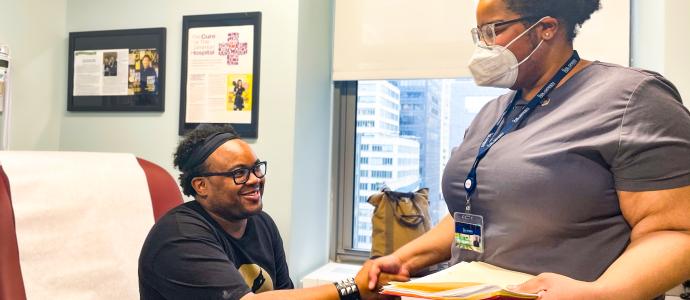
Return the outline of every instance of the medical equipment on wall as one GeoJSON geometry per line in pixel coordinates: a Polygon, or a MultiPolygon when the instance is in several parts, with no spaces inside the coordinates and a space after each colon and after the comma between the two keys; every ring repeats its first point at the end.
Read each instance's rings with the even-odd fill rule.
{"type": "Polygon", "coordinates": [[[8,45],[0,45],[0,112],[4,115],[3,122],[3,126],[1,150],[8,150],[9,144],[10,122],[11,81],[10,80],[10,53],[8,45]]]}

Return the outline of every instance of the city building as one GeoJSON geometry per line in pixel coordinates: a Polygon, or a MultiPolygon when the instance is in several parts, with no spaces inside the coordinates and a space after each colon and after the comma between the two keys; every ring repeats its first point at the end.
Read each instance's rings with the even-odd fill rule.
{"type": "Polygon", "coordinates": [[[446,210],[442,202],[440,183],[441,183],[441,170],[440,166],[441,158],[441,116],[442,80],[400,80],[394,82],[400,90],[400,101],[401,105],[400,116],[400,136],[417,138],[420,142],[420,159],[419,172],[421,179],[420,186],[429,188],[429,199],[432,214],[438,214],[438,210],[446,210]]]}
{"type": "Polygon", "coordinates": [[[400,90],[388,81],[360,81],[358,88],[356,143],[354,194],[356,204],[355,215],[355,232],[353,236],[355,248],[366,250],[371,248],[371,217],[375,208],[367,202],[368,197],[386,186],[393,190],[414,190],[420,186],[419,166],[420,162],[420,143],[417,138],[407,137],[401,137],[399,133],[400,107],[400,90]]]}

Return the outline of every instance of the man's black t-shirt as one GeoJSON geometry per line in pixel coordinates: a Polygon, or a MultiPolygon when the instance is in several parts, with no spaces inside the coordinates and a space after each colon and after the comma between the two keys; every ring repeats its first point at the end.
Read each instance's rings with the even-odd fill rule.
{"type": "Polygon", "coordinates": [[[257,293],[276,289],[290,289],[294,287],[289,275],[281,237],[273,220],[264,212],[248,218],[245,234],[241,238],[236,239],[227,234],[196,201],[191,201],[174,208],[157,222],[150,232],[144,244],[139,260],[139,282],[141,299],[227,299],[236,300],[251,292],[257,293]]]}

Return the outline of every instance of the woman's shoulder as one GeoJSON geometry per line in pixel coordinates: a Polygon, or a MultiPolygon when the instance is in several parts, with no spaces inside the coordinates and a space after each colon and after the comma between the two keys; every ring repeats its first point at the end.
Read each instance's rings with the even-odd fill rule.
{"type": "Polygon", "coordinates": [[[605,96],[609,99],[616,97],[626,101],[632,98],[641,90],[652,88],[656,89],[663,93],[670,94],[672,98],[680,99],[679,93],[676,87],[666,78],[662,75],[654,71],[633,67],[628,67],[606,62],[594,61],[578,74],[578,79],[568,88],[573,92],[578,91],[588,94],[592,93],[605,96]]]}
{"type": "Polygon", "coordinates": [[[671,84],[665,77],[657,72],[645,69],[634,67],[627,67],[616,64],[598,61],[594,61],[586,69],[587,77],[591,80],[596,80],[600,79],[610,84],[616,85],[616,83],[623,84],[639,84],[646,81],[654,81],[656,80],[671,84]]]}

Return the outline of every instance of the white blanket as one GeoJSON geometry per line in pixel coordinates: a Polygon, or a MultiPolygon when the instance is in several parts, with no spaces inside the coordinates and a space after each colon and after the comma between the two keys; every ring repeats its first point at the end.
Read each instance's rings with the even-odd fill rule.
{"type": "Polygon", "coordinates": [[[154,221],[152,206],[145,174],[132,154],[73,152],[28,152],[0,151],[0,162],[9,180],[15,217],[21,269],[28,299],[138,299],[137,263],[140,250],[146,236],[154,221]]]}

